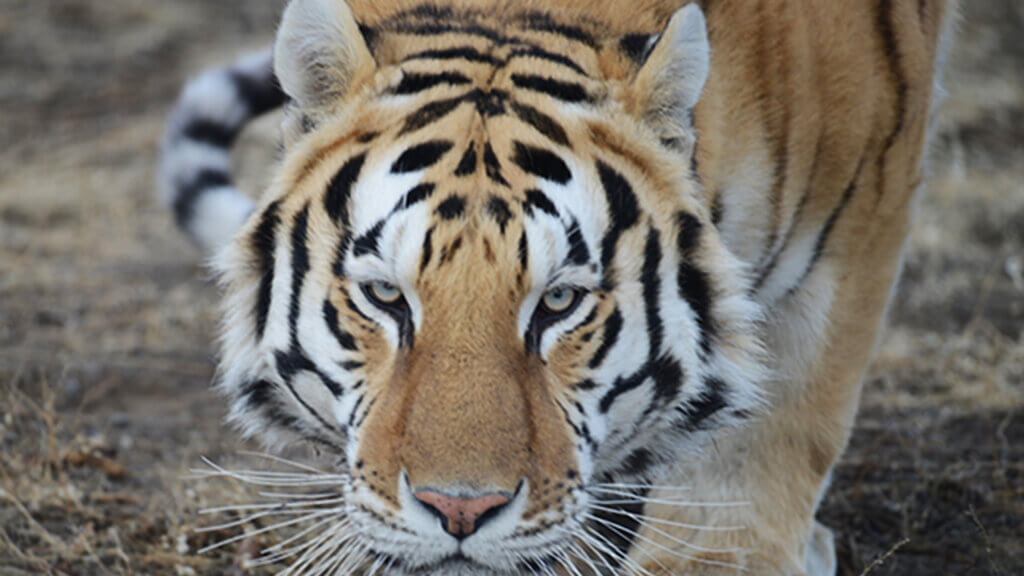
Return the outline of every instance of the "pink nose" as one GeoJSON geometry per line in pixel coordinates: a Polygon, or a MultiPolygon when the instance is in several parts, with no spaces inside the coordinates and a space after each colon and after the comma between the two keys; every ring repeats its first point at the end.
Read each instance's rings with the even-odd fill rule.
{"type": "Polygon", "coordinates": [[[509,502],[509,498],[501,494],[489,494],[472,498],[460,498],[447,496],[437,492],[426,490],[415,493],[416,498],[441,519],[446,531],[457,538],[462,539],[472,534],[509,502]]]}

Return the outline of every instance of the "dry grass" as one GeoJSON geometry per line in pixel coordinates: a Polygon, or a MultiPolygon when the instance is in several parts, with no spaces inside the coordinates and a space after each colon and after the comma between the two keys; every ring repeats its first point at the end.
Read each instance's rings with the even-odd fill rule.
{"type": "MultiPolygon", "coordinates": [[[[0,574],[244,574],[239,561],[259,540],[198,556],[195,551],[230,533],[197,534],[201,508],[252,499],[251,491],[228,481],[182,480],[203,455],[229,462],[243,447],[222,424],[222,403],[209,390],[215,294],[191,248],[179,238],[152,197],[153,168],[163,115],[186,73],[268,40],[281,2],[119,0],[108,2],[8,0],[0,17],[0,202],[0,574]]],[[[1024,10],[1016,0],[968,1],[962,40],[949,72],[951,96],[933,153],[934,181],[923,201],[887,334],[866,383],[863,410],[848,453],[838,469],[820,517],[836,531],[843,576],[901,574],[1024,574],[1024,86],[1024,10]]],[[[245,185],[254,190],[265,175],[265,156],[272,148],[272,120],[245,136],[239,154],[245,185]]]]}

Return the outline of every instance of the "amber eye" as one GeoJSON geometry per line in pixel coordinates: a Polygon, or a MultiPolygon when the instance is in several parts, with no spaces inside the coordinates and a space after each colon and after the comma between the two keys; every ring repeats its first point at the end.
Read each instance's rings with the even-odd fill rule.
{"type": "Polygon", "coordinates": [[[397,304],[402,298],[402,291],[396,286],[386,282],[374,282],[367,287],[367,291],[378,304],[389,305],[397,304]]]}
{"type": "Polygon", "coordinates": [[[573,305],[578,296],[577,291],[564,287],[560,287],[548,291],[544,295],[542,301],[543,305],[550,313],[557,314],[563,313],[570,309],[573,305]]]}

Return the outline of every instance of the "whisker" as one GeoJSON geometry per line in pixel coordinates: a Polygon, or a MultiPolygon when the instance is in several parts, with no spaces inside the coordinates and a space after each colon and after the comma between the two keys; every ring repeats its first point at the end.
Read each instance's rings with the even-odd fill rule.
{"type": "Polygon", "coordinates": [[[691,487],[667,485],[661,485],[643,484],[637,483],[633,484],[627,483],[600,483],[598,484],[588,485],[583,488],[588,491],[606,489],[629,490],[673,491],[692,491],[691,487]]]}
{"type": "Polygon", "coordinates": [[[593,537],[581,527],[578,539],[582,548],[583,544],[596,554],[596,558],[607,568],[609,574],[615,573],[615,568],[609,563],[609,556],[602,551],[598,549],[596,545],[592,542],[593,537]]]}
{"type": "Polygon", "coordinates": [[[331,527],[315,539],[309,548],[308,547],[296,562],[286,568],[280,576],[297,575],[328,549],[330,544],[336,544],[331,541],[339,530],[335,527],[331,527]]]}
{"type": "MultiPolygon", "coordinates": [[[[732,553],[740,551],[740,548],[720,549],[706,548],[683,540],[656,527],[648,524],[646,528],[661,535],[675,543],[696,551],[714,553],[732,553]]],[[[594,516],[590,516],[593,520],[606,524],[612,524],[619,526],[618,524],[594,516]]],[[[632,533],[640,537],[639,530],[633,530],[632,533]]]]}
{"type": "Polygon", "coordinates": [[[636,538],[645,542],[664,552],[679,558],[705,564],[733,568],[742,571],[747,571],[741,566],[731,563],[699,558],[674,550],[655,541],[635,531],[630,531],[612,522],[605,521],[599,518],[591,516],[590,519],[600,523],[624,536],[629,537],[636,538]]]}
{"type": "Polygon", "coordinates": [[[199,533],[205,533],[229,529],[249,523],[261,518],[273,515],[273,512],[258,512],[230,522],[218,525],[198,527],[194,529],[194,532],[199,533]]]}
{"type": "Polygon", "coordinates": [[[339,575],[348,575],[355,571],[356,567],[365,562],[368,555],[367,553],[368,549],[366,545],[360,542],[356,541],[353,546],[347,547],[342,555],[347,559],[339,565],[335,573],[339,575]]]}
{"type": "MultiPolygon", "coordinates": [[[[624,563],[635,571],[638,571],[646,576],[654,576],[652,573],[630,557],[628,553],[619,550],[601,534],[588,530],[584,524],[581,531],[602,545],[610,556],[617,559],[620,563],[624,563]]],[[[664,570],[665,568],[657,559],[652,557],[657,564],[664,570]]]]}
{"type": "Polygon", "coordinates": [[[250,451],[239,451],[241,455],[251,456],[268,460],[317,474],[324,474],[325,472],[311,466],[290,460],[273,454],[250,451]]]}
{"type": "Polygon", "coordinates": [[[590,557],[578,542],[574,541],[566,548],[571,551],[575,557],[585,562],[592,572],[594,576],[602,576],[599,568],[595,565],[590,557]]]}
{"type": "Polygon", "coordinates": [[[615,491],[609,490],[608,493],[615,495],[621,498],[620,500],[602,500],[603,504],[615,503],[619,504],[628,503],[643,503],[658,504],[670,506],[705,507],[737,507],[748,506],[749,502],[734,501],[716,502],[708,502],[677,500],[668,500],[664,499],[647,497],[624,491],[615,491]]]}
{"type": "Polygon", "coordinates": [[[652,523],[700,531],[739,531],[746,530],[746,526],[710,526],[690,524],[682,522],[668,520],[652,516],[634,513],[626,510],[603,506],[598,504],[591,504],[590,508],[610,513],[616,515],[621,515],[647,523],[652,523]]]}
{"type": "Polygon", "coordinates": [[[334,513],[334,510],[326,510],[311,513],[306,516],[277,523],[260,529],[253,532],[243,533],[220,542],[203,548],[198,551],[199,554],[203,554],[231,543],[289,526],[301,523],[328,514],[334,513]]]}
{"type": "Polygon", "coordinates": [[[258,495],[264,498],[284,499],[299,500],[312,500],[320,498],[330,498],[343,496],[339,491],[329,491],[328,492],[310,493],[293,493],[271,492],[259,492],[258,495]]]}
{"type": "MultiPolygon", "coordinates": [[[[261,555],[272,555],[283,552],[287,546],[296,541],[325,524],[331,523],[335,518],[326,518],[319,521],[288,538],[261,551],[261,555]]],[[[337,523],[338,528],[349,526],[349,522],[347,519],[337,523]]]]}
{"type": "Polygon", "coordinates": [[[229,512],[240,512],[256,510],[261,510],[270,512],[309,508],[344,502],[345,498],[336,498],[320,500],[299,502],[278,502],[225,506],[200,510],[198,514],[205,515],[219,514],[229,512]]]}

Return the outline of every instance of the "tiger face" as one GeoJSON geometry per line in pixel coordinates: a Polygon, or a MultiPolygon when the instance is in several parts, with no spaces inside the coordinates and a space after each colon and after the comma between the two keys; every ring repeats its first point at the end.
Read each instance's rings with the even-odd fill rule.
{"type": "Polygon", "coordinates": [[[719,240],[689,169],[690,115],[709,71],[704,18],[695,6],[678,11],[660,36],[600,43],[592,31],[560,24],[559,15],[452,8],[403,12],[360,24],[340,0],[293,0],[286,11],[275,49],[276,74],[292,101],[287,154],[267,199],[219,261],[227,293],[220,388],[231,398],[233,422],[269,443],[314,442],[336,457],[335,465],[348,479],[336,488],[345,500],[343,521],[359,544],[343,548],[353,562],[387,561],[394,573],[500,574],[544,572],[575,546],[573,534],[596,513],[600,484],[644,481],[697,450],[708,433],[743,420],[757,408],[761,366],[744,272],[719,240]]]}

